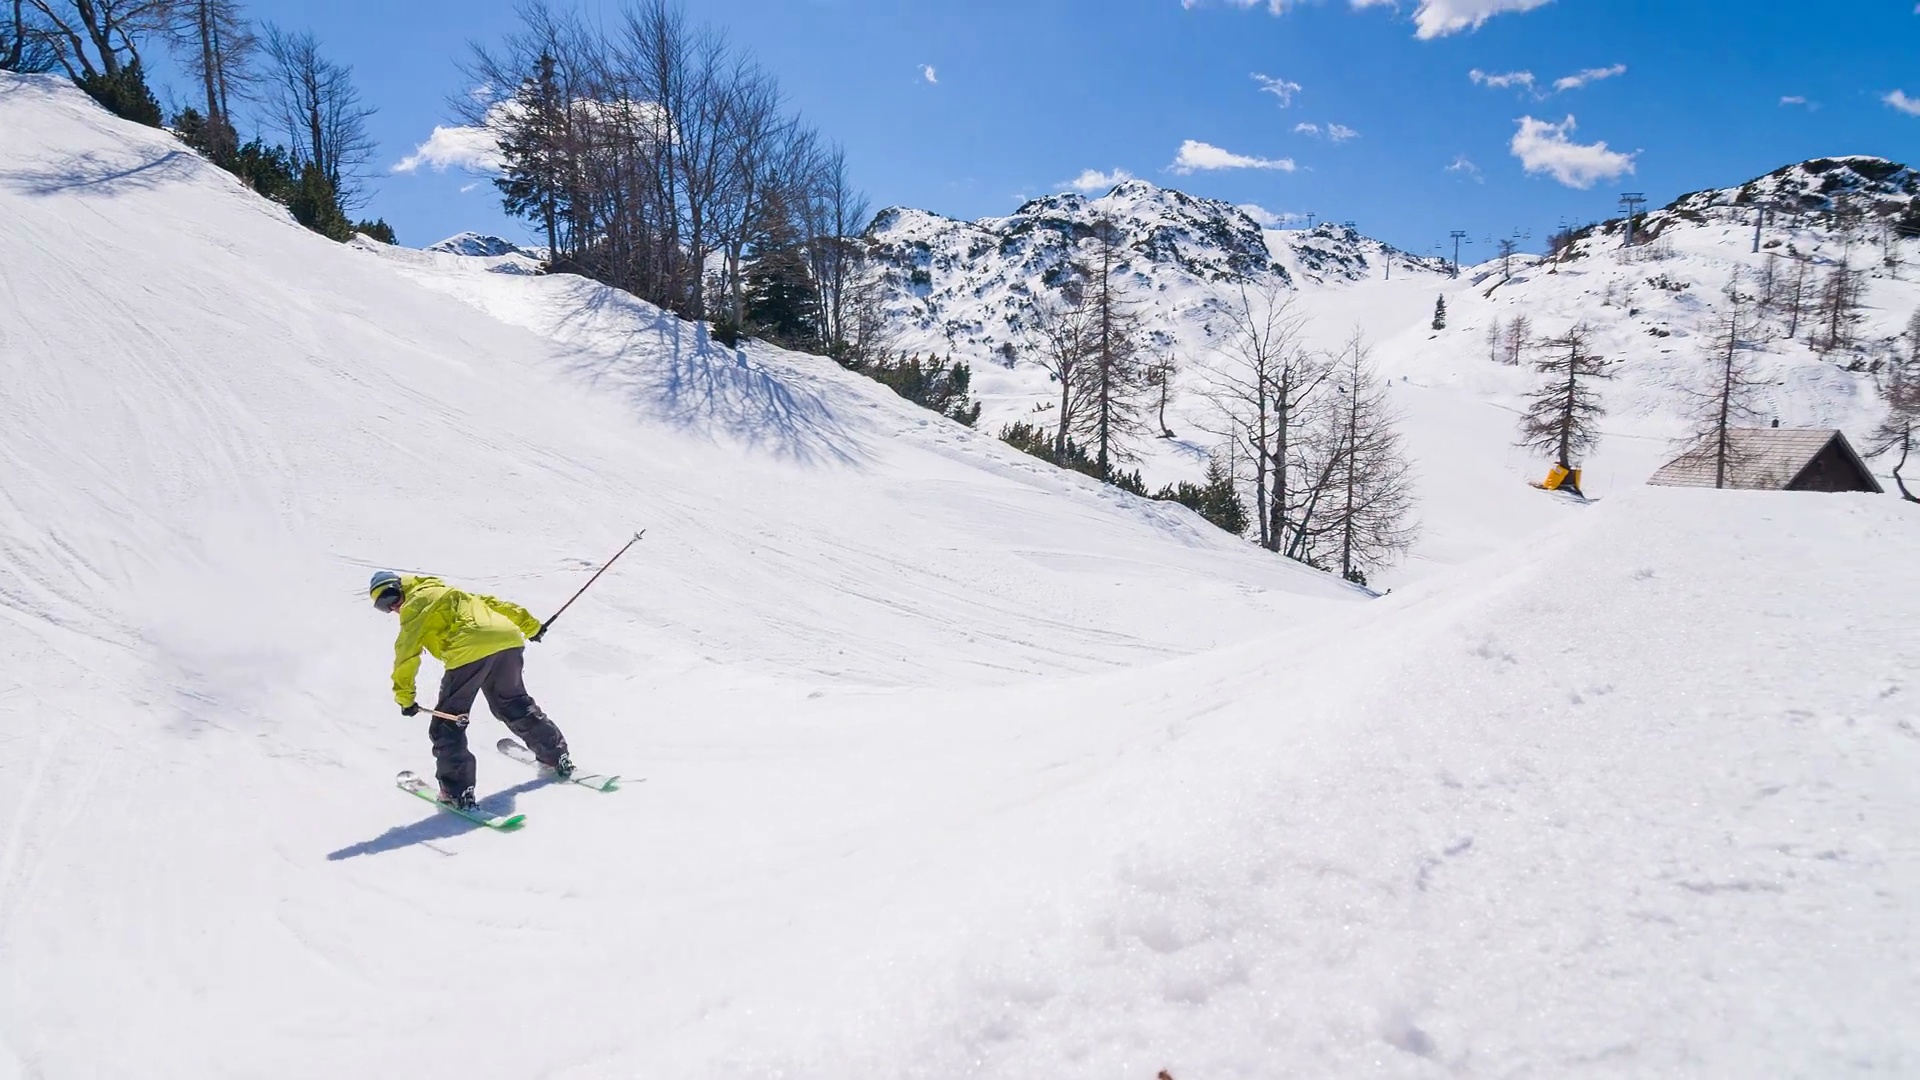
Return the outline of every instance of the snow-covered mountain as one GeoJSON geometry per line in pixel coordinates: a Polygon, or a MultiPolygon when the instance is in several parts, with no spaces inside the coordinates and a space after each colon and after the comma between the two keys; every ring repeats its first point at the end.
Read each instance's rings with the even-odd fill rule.
{"type": "Polygon", "coordinates": [[[423,248],[426,252],[484,261],[486,268],[496,273],[519,274],[537,274],[542,272],[549,253],[545,247],[525,247],[496,236],[469,231],[448,238],[423,248]]]}
{"type": "MultiPolygon", "coordinates": [[[[466,1080],[656,1076],[703,1080],[1347,1076],[1914,1075],[1913,899],[1920,894],[1912,609],[1920,568],[1912,508],[1889,497],[1631,489],[1583,507],[1531,491],[1508,468],[1511,414],[1454,331],[1429,332],[1432,275],[1307,290],[1319,320],[1407,345],[1395,398],[1422,459],[1429,575],[1379,600],[1235,542],[1193,516],[1042,465],[815,356],[713,343],[705,329],[575,276],[491,274],[488,258],[324,241],[161,132],[115,120],[61,78],[0,75],[0,1054],[0,1077],[331,1078],[450,1068],[466,1080]],[[483,747],[503,729],[474,716],[484,806],[529,815],[521,834],[496,836],[387,790],[396,770],[428,768],[425,724],[397,714],[388,686],[394,628],[361,591],[372,568],[424,569],[549,612],[640,525],[648,534],[527,656],[527,682],[586,766],[646,777],[611,796],[551,785],[483,747]]],[[[1450,304],[1488,315],[1509,288],[1581,296],[1572,263],[1546,283],[1448,282],[1450,304]]],[[[1721,251],[1704,231],[1668,264],[1721,251]]],[[[1596,276],[1616,255],[1596,247],[1576,268],[1596,276]]]]}
{"type": "Polygon", "coordinates": [[[976,362],[992,356],[1011,363],[1027,348],[1033,302],[1061,282],[1100,222],[1114,228],[1123,254],[1119,277],[1162,345],[1204,336],[1221,303],[1245,281],[1276,280],[1291,287],[1342,284],[1388,276],[1390,265],[1401,275],[1437,275],[1445,270],[1439,260],[1409,255],[1332,222],[1300,230],[1264,229],[1237,206],[1130,179],[1095,199],[1067,192],[1031,200],[1006,217],[964,222],[921,210],[893,207],[880,212],[867,231],[871,252],[885,276],[888,314],[906,349],[938,349],[976,362]]]}

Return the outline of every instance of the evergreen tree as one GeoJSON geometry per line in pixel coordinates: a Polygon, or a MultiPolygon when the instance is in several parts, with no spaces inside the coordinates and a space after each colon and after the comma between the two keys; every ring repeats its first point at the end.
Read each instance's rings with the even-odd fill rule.
{"type": "Polygon", "coordinates": [[[746,318],[752,332],[774,343],[793,348],[817,347],[820,339],[817,293],[810,278],[810,268],[797,231],[783,200],[771,199],[747,277],[746,318]]]}
{"type": "Polygon", "coordinates": [[[1432,329],[1441,330],[1445,328],[1446,322],[1446,307],[1443,295],[1437,298],[1435,311],[1432,322],[1432,329]]]}
{"type": "Polygon", "coordinates": [[[352,238],[353,226],[341,208],[334,188],[326,173],[318,164],[309,162],[303,168],[288,205],[296,221],[315,232],[334,240],[343,242],[352,238]]]}
{"type": "Polygon", "coordinates": [[[111,112],[122,118],[156,128],[162,125],[162,111],[159,103],[146,82],[140,61],[135,59],[111,72],[105,71],[83,75],[75,81],[78,86],[111,112]]]}
{"type": "Polygon", "coordinates": [[[1243,535],[1252,522],[1245,503],[1233,478],[1216,457],[1209,460],[1204,484],[1198,485],[1185,481],[1164,487],[1152,497],[1157,500],[1177,502],[1193,510],[1218,527],[1236,536],[1243,535]]]}
{"type": "Polygon", "coordinates": [[[537,223],[543,228],[551,257],[560,251],[560,225],[570,216],[572,193],[570,152],[565,127],[569,113],[558,88],[553,54],[542,52],[535,74],[523,81],[497,135],[503,163],[502,173],[493,181],[502,194],[504,207],[509,214],[537,223]]]}
{"type": "Polygon", "coordinates": [[[354,232],[385,244],[392,245],[397,244],[397,238],[391,226],[382,219],[361,220],[352,227],[354,232]]]}
{"type": "Polygon", "coordinates": [[[954,365],[950,360],[930,356],[923,362],[918,356],[904,356],[894,361],[883,360],[867,364],[849,365],[850,369],[861,372],[889,387],[903,398],[969,427],[975,426],[981,412],[981,405],[972,401],[970,394],[971,367],[963,362],[954,365]]]}

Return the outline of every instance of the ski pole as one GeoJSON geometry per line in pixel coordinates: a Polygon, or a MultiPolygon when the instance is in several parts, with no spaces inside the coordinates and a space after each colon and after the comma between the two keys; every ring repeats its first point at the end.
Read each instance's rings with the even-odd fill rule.
{"type": "Polygon", "coordinates": [[[550,617],[542,623],[539,629],[529,640],[539,642],[551,626],[608,568],[635,543],[643,537],[644,530],[635,533],[633,537],[618,551],[565,603],[550,617]]]}

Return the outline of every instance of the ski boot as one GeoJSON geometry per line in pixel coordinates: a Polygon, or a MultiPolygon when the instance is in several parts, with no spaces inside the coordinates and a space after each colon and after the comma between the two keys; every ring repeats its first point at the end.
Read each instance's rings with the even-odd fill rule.
{"type": "Polygon", "coordinates": [[[476,800],[473,787],[469,786],[462,791],[454,792],[444,787],[440,791],[438,801],[458,810],[473,810],[476,806],[476,800]]]}
{"type": "Polygon", "coordinates": [[[548,766],[558,779],[565,780],[570,779],[576,769],[569,753],[562,753],[556,760],[548,766]]]}

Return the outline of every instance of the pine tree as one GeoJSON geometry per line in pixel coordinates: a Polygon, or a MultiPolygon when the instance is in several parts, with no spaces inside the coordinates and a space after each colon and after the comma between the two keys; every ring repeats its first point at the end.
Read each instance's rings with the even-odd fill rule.
{"type": "Polygon", "coordinates": [[[1236,536],[1244,534],[1250,522],[1245,503],[1229,470],[1223,466],[1216,456],[1209,459],[1204,484],[1198,485],[1185,481],[1164,487],[1152,497],[1158,501],[1172,501],[1188,507],[1218,527],[1236,536]]]}
{"type": "Polygon", "coordinates": [[[544,230],[550,259],[560,253],[560,225],[571,215],[572,173],[565,129],[569,109],[561,99],[555,73],[555,58],[544,51],[538,59],[536,73],[523,81],[513,100],[513,107],[504,111],[498,138],[502,159],[502,172],[493,182],[502,194],[504,209],[511,215],[537,223],[544,230]]]}
{"type": "Polygon", "coordinates": [[[1543,376],[1542,385],[1528,396],[1528,408],[1521,418],[1519,447],[1550,453],[1561,468],[1572,470],[1575,460],[1585,454],[1599,439],[1598,422],[1605,412],[1591,381],[1613,377],[1598,358],[1587,352],[1588,328],[1582,323],[1558,337],[1540,342],[1542,352],[1534,367],[1543,376]]]}
{"type": "Polygon", "coordinates": [[[309,162],[303,168],[288,205],[296,221],[315,232],[334,240],[344,242],[352,238],[353,226],[342,210],[335,190],[326,173],[318,164],[309,162]]]}
{"type": "Polygon", "coordinates": [[[1446,325],[1446,307],[1443,295],[1437,298],[1434,316],[1432,322],[1432,330],[1443,330],[1446,325]]]}
{"type": "Polygon", "coordinates": [[[160,127],[162,123],[161,106],[146,82],[140,60],[136,59],[111,71],[84,75],[76,81],[78,86],[116,116],[152,127],[160,127]]]}
{"type": "Polygon", "coordinates": [[[819,318],[817,293],[811,282],[809,264],[783,200],[771,200],[747,278],[747,322],[752,332],[774,343],[793,348],[816,347],[819,343],[819,318]]]}

